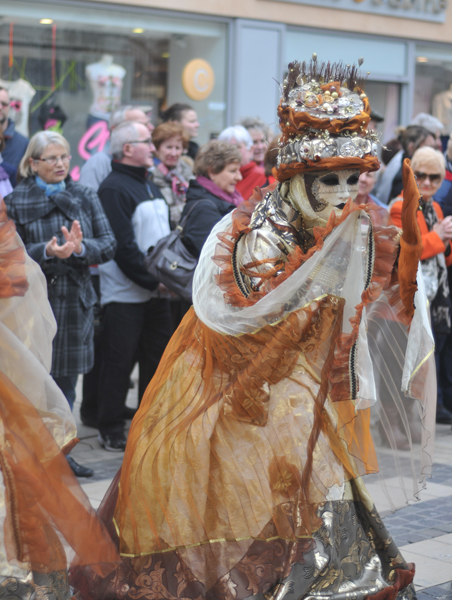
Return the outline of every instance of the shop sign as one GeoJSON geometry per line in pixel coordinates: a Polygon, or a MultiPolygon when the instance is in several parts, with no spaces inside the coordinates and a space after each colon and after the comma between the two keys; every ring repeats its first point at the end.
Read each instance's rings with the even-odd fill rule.
{"type": "Polygon", "coordinates": [[[352,11],[379,14],[383,16],[406,18],[443,23],[445,20],[445,16],[448,0],[280,0],[283,1],[288,1],[300,4],[305,4],[329,8],[348,10],[352,11]]]}
{"type": "Polygon", "coordinates": [[[206,99],[213,91],[215,80],[214,72],[210,64],[206,61],[202,59],[193,59],[185,65],[182,74],[182,83],[184,91],[190,99],[198,101],[206,99]]]}

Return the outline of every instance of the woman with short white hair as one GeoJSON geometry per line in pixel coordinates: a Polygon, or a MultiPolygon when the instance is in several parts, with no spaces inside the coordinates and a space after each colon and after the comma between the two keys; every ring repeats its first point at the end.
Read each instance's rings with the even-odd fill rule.
{"type": "MultiPolygon", "coordinates": [[[[42,131],[33,136],[19,166],[20,183],[5,199],[9,217],[13,220],[29,254],[40,266],[47,280],[48,295],[58,326],[57,333],[53,341],[53,351],[51,375],[63,392],[72,409],[75,398],[75,389],[78,375],[89,372],[93,366],[94,354],[93,334],[94,330],[93,308],[97,298],[91,282],[89,265],[103,263],[113,258],[116,245],[116,241],[96,192],[73,181],[69,174],[71,155],[68,141],[61,135],[51,131],[42,131]]],[[[70,459],[71,467],[76,475],[85,477],[93,475],[92,470],[79,465],[70,459]]]]}
{"type": "MultiPolygon", "coordinates": [[[[417,220],[422,236],[423,251],[421,257],[421,267],[427,294],[430,304],[432,327],[435,339],[435,355],[437,371],[438,393],[436,419],[437,423],[452,424],[452,413],[446,409],[443,403],[443,388],[452,390],[452,376],[449,364],[441,364],[440,354],[451,332],[450,293],[447,272],[447,266],[452,265],[451,241],[452,237],[452,215],[444,218],[442,210],[439,204],[433,200],[434,194],[438,191],[445,176],[445,159],[441,152],[430,147],[425,146],[418,149],[412,157],[411,166],[415,174],[421,196],[420,209],[417,213],[417,220]]],[[[398,197],[390,209],[391,217],[397,226],[402,227],[401,213],[402,199],[398,197]]]]}
{"type": "Polygon", "coordinates": [[[242,180],[238,182],[236,189],[240,193],[244,200],[248,200],[251,196],[255,187],[260,187],[264,185],[267,179],[263,168],[257,166],[252,160],[253,154],[253,141],[249,132],[241,125],[236,125],[227,128],[220,133],[218,140],[237,146],[241,155],[241,163],[240,172],[242,176],[242,180]]]}

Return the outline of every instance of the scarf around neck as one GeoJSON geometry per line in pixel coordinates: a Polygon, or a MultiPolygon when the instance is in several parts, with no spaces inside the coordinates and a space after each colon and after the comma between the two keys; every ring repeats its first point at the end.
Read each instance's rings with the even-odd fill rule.
{"type": "Polygon", "coordinates": [[[188,187],[188,183],[179,171],[178,166],[170,170],[161,160],[155,159],[154,160],[157,169],[161,172],[166,182],[170,184],[173,193],[175,197],[184,201],[188,187]]]}
{"type": "MultiPolygon", "coordinates": [[[[451,329],[450,299],[447,270],[444,253],[440,253],[432,257],[421,261],[421,268],[430,305],[432,324],[432,329],[438,333],[449,333],[451,329]]],[[[432,232],[434,224],[438,222],[438,217],[434,208],[432,200],[425,201],[421,198],[420,205],[428,230],[432,232]]]]}
{"type": "Polygon", "coordinates": [[[35,181],[39,188],[43,190],[48,198],[49,197],[54,194],[64,191],[66,188],[66,184],[64,180],[60,182],[55,184],[47,183],[40,178],[37,174],[35,177],[35,181]]]}
{"type": "Polygon", "coordinates": [[[210,179],[203,176],[198,175],[195,180],[201,185],[208,191],[219,198],[237,207],[244,201],[240,193],[236,189],[232,195],[223,190],[219,187],[210,179]]]}

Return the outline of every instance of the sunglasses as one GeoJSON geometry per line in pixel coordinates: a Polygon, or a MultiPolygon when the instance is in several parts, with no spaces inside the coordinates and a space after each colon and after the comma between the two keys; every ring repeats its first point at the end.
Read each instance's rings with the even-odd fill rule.
{"type": "Polygon", "coordinates": [[[419,182],[423,182],[424,181],[428,178],[432,184],[439,183],[443,177],[439,174],[428,174],[421,172],[417,172],[417,171],[414,173],[416,178],[419,182]]]}

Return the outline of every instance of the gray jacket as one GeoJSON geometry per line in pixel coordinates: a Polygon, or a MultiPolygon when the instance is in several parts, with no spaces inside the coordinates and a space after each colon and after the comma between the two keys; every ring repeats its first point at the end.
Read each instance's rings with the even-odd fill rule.
{"type": "Polygon", "coordinates": [[[9,217],[13,220],[30,256],[40,265],[47,279],[49,300],[57,322],[58,330],[53,343],[52,375],[56,377],[90,372],[93,365],[94,355],[93,334],[94,330],[93,307],[96,301],[96,295],[91,282],[89,265],[108,261],[114,257],[116,242],[103,208],[96,193],[92,189],[82,186],[68,178],[66,190],[48,197],[36,184],[33,176],[21,182],[10,195],[5,198],[9,217]],[[79,220],[83,234],[84,256],[78,257],[72,256],[66,259],[45,258],[45,245],[55,235],[60,245],[65,241],[61,229],[64,224],[70,231],[73,220],[79,220]]]}
{"type": "Polygon", "coordinates": [[[97,192],[101,183],[108,176],[112,169],[111,164],[112,157],[110,153],[104,149],[90,157],[86,163],[81,167],[79,183],[81,185],[90,187],[97,192]]]}

